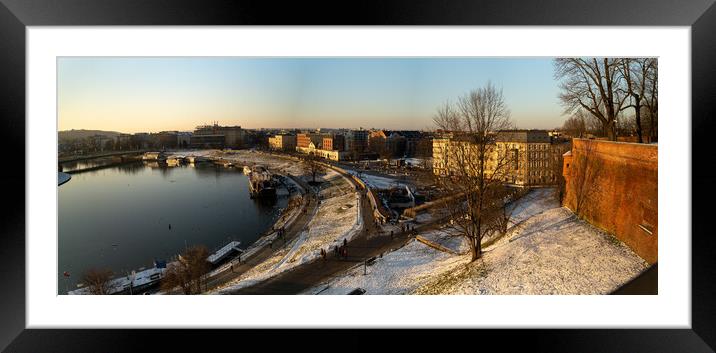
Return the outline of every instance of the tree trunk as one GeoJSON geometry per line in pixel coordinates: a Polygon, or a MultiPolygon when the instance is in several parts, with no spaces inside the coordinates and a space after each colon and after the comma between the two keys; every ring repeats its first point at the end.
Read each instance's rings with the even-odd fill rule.
{"type": "Polygon", "coordinates": [[[613,120],[611,121],[610,121],[604,125],[605,134],[610,141],[617,141],[616,126],[615,121],[613,120]]]}
{"type": "Polygon", "coordinates": [[[472,261],[474,261],[482,257],[481,240],[479,239],[477,239],[475,247],[475,254],[473,257],[472,261]]]}
{"type": "Polygon", "coordinates": [[[638,137],[638,141],[639,143],[643,143],[642,131],[641,118],[641,106],[640,102],[641,98],[638,94],[634,94],[635,102],[635,117],[637,132],[638,137]]]}
{"type": "Polygon", "coordinates": [[[640,107],[637,103],[635,116],[636,126],[637,130],[638,140],[639,143],[643,143],[643,136],[641,122],[640,107]]]}

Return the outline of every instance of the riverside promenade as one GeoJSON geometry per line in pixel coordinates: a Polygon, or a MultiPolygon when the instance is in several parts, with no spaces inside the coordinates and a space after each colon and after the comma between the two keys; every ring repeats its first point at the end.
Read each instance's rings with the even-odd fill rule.
{"type": "Polygon", "coordinates": [[[415,226],[414,231],[397,232],[391,237],[390,232],[385,232],[379,227],[375,226],[375,220],[373,207],[367,195],[367,191],[355,182],[353,178],[348,178],[361,193],[361,214],[364,226],[360,233],[347,243],[348,257],[338,257],[331,253],[327,256],[326,260],[318,259],[278,274],[256,284],[231,291],[225,291],[226,294],[273,295],[285,295],[298,294],[329,279],[334,276],[381,254],[401,247],[411,239],[417,230],[424,230],[434,226],[434,222],[427,223],[415,226]]]}
{"type": "Polygon", "coordinates": [[[212,290],[240,276],[245,272],[269,258],[280,249],[282,245],[289,242],[299,234],[306,226],[310,221],[318,205],[314,199],[316,195],[311,186],[299,178],[291,176],[290,178],[301,186],[306,192],[303,196],[303,200],[297,218],[286,228],[284,237],[275,239],[278,243],[276,246],[264,244],[250,255],[245,257],[243,255],[240,262],[232,260],[233,268],[229,266],[225,269],[208,278],[206,282],[206,290],[212,290]]]}

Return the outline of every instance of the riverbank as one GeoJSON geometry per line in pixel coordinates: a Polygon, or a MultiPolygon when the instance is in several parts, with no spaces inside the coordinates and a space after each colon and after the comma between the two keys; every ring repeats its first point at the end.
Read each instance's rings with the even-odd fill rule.
{"type": "Polygon", "coordinates": [[[71,180],[58,188],[58,292],[74,289],[82,279],[82,274],[91,269],[109,269],[117,276],[123,277],[132,271],[153,267],[155,260],[171,261],[190,245],[205,245],[211,252],[234,240],[241,241],[241,249],[252,244],[281,219],[281,213],[287,208],[288,198],[280,195],[274,204],[250,199],[247,177],[239,170],[208,166],[155,167],[151,163],[114,167],[73,175],[71,180]],[[71,277],[62,276],[66,271],[71,277]]]}
{"type": "Polygon", "coordinates": [[[269,258],[243,274],[235,280],[210,293],[214,294],[231,294],[236,291],[253,285],[305,264],[321,259],[320,248],[330,252],[331,248],[352,240],[363,228],[363,224],[360,203],[360,196],[347,178],[332,170],[328,170],[320,176],[321,186],[317,192],[318,198],[315,202],[319,202],[305,227],[299,231],[296,237],[284,244],[269,258]]]}

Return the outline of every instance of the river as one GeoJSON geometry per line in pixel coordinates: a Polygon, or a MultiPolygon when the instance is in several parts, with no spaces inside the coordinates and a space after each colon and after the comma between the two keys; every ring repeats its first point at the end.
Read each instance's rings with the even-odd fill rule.
{"type": "Polygon", "coordinates": [[[112,270],[116,277],[125,276],[128,271],[152,267],[155,259],[167,260],[183,251],[187,245],[204,245],[212,252],[232,239],[241,241],[242,249],[251,244],[274,223],[287,202],[286,198],[279,196],[275,202],[264,202],[250,199],[247,178],[240,169],[217,167],[213,165],[199,166],[160,167],[153,162],[137,162],[72,175],[72,179],[58,188],[58,293],[63,294],[76,288],[84,272],[91,268],[112,270]],[[66,271],[69,277],[62,275],[66,271]]]}

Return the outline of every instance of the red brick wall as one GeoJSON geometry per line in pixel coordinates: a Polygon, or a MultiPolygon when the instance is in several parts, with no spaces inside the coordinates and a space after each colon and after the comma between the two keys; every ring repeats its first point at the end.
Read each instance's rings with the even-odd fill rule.
{"type": "Polygon", "coordinates": [[[658,150],[656,145],[637,144],[595,140],[574,139],[570,156],[564,157],[564,173],[566,181],[566,190],[564,205],[594,225],[609,232],[629,246],[640,256],[649,263],[657,263],[658,256],[658,150]]]}

